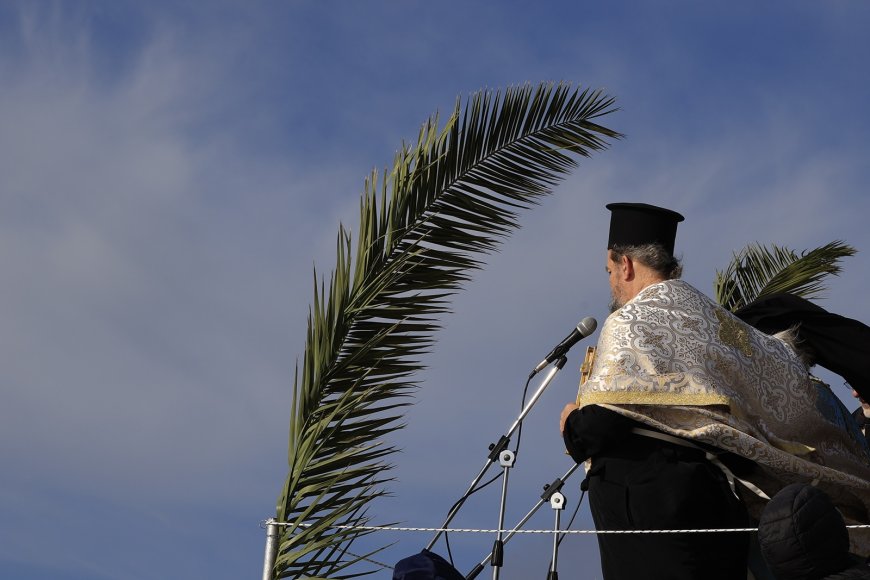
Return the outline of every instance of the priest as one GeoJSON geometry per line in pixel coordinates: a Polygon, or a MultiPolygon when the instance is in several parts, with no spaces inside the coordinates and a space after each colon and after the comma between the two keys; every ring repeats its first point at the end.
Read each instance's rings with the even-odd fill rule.
{"type": "MultiPolygon", "coordinates": [[[[684,217],[671,210],[639,203],[608,204],[611,216],[606,262],[612,295],[611,314],[602,328],[590,377],[581,386],[578,401],[563,408],[560,424],[567,449],[577,462],[586,462],[592,516],[599,531],[725,529],[746,527],[768,497],[792,481],[813,482],[826,490],[847,518],[866,521],[870,497],[870,463],[863,448],[839,425],[819,410],[832,401],[811,379],[807,365],[787,342],[751,328],[679,278],[682,266],[674,254],[677,225],[684,217]]],[[[604,580],[631,578],[706,578],[743,580],[746,576],[749,536],[746,532],[598,534],[604,580]]]]}

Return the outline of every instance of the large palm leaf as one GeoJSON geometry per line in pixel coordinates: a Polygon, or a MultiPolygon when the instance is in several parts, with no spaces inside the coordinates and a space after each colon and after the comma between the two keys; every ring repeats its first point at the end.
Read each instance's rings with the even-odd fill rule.
{"type": "Polygon", "coordinates": [[[838,275],[841,270],[839,263],[841,259],[856,253],[854,248],[840,241],[834,241],[818,248],[798,254],[792,250],[774,245],[769,247],[753,244],[736,253],[724,271],[717,271],[714,286],[715,296],[718,303],[729,310],[734,311],[761,297],[782,292],[789,292],[809,299],[818,296],[825,288],[823,280],[830,275],[838,275]]]}
{"type": "Polygon", "coordinates": [[[362,556],[352,555],[346,549],[365,532],[335,526],[359,526],[371,521],[366,511],[371,501],[385,493],[389,455],[395,450],[383,442],[383,436],[401,427],[402,409],[416,386],[412,375],[421,368],[420,357],[432,344],[439,316],[447,310],[447,300],[481,263],[481,254],[493,250],[503,237],[517,227],[517,212],[538,203],[576,163],[575,157],[606,148],[606,139],[621,136],[593,120],[614,110],[612,97],[559,83],[475,93],[463,107],[460,100],[441,131],[435,116],[422,127],[416,146],[403,146],[385,180],[372,173],[362,198],[356,252],[353,256],[350,233],[340,227],[337,265],[327,287],[315,285],[302,370],[295,380],[289,444],[289,472],[277,505],[277,519],[289,523],[282,533],[275,571],[277,577],[312,578],[347,578],[359,573],[362,556]]]}

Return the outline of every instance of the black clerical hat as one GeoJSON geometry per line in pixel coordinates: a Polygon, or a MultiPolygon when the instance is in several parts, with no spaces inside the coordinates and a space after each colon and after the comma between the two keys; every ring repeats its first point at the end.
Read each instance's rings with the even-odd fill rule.
{"type": "Polygon", "coordinates": [[[870,364],[867,359],[870,354],[870,327],[859,321],[833,313],[805,299],[792,294],[782,293],[760,298],[736,311],[735,316],[768,335],[795,327],[799,341],[798,347],[807,350],[816,363],[841,376],[858,392],[865,401],[870,401],[870,364]]]}
{"type": "Polygon", "coordinates": [[[611,213],[611,218],[609,236],[607,248],[610,249],[616,245],[625,246],[632,246],[658,243],[673,256],[677,226],[685,218],[680,214],[671,210],[643,203],[612,203],[605,206],[611,213]]]}

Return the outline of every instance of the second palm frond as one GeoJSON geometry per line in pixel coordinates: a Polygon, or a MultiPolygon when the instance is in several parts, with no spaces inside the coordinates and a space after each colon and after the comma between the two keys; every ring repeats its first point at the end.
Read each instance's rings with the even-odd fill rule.
{"type": "Polygon", "coordinates": [[[715,297],[718,303],[729,310],[734,311],[761,297],[782,292],[789,292],[808,299],[818,296],[824,289],[824,278],[830,275],[838,275],[841,269],[839,263],[842,258],[854,255],[857,250],[841,241],[835,241],[799,254],[790,249],[775,245],[768,247],[756,244],[750,245],[735,254],[725,270],[716,272],[714,287],[715,297]]]}

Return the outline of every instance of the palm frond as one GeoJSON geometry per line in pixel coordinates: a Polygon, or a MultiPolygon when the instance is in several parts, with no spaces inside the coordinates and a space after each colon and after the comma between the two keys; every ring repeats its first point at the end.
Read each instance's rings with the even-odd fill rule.
{"type": "Polygon", "coordinates": [[[714,286],[715,296],[718,303],[732,312],[760,297],[782,292],[789,292],[808,299],[820,295],[825,289],[824,279],[830,275],[838,275],[841,270],[839,263],[842,258],[854,255],[857,250],[841,241],[834,241],[818,248],[798,254],[790,249],[774,245],[767,247],[756,244],[750,245],[735,254],[724,271],[717,271],[714,286]]]}
{"type": "Polygon", "coordinates": [[[351,256],[351,236],[343,226],[339,230],[336,267],[327,286],[315,280],[315,300],[310,311],[302,371],[294,383],[289,446],[289,472],[277,505],[277,519],[290,523],[282,535],[275,571],[276,578],[349,578],[358,574],[348,571],[364,557],[350,555],[347,547],[363,533],[334,526],[368,524],[367,505],[386,493],[388,463],[384,462],[394,451],[382,438],[402,426],[402,413],[416,387],[412,376],[422,368],[420,357],[431,348],[439,317],[448,310],[448,300],[481,264],[481,256],[495,249],[503,238],[518,226],[518,211],[537,205],[577,162],[574,158],[607,148],[606,140],[621,136],[593,120],[614,110],[613,99],[598,92],[577,89],[565,84],[543,84],[476,93],[463,108],[460,100],[441,131],[437,115],[423,125],[415,146],[403,146],[383,181],[373,172],[362,195],[356,253],[351,256]]]}

